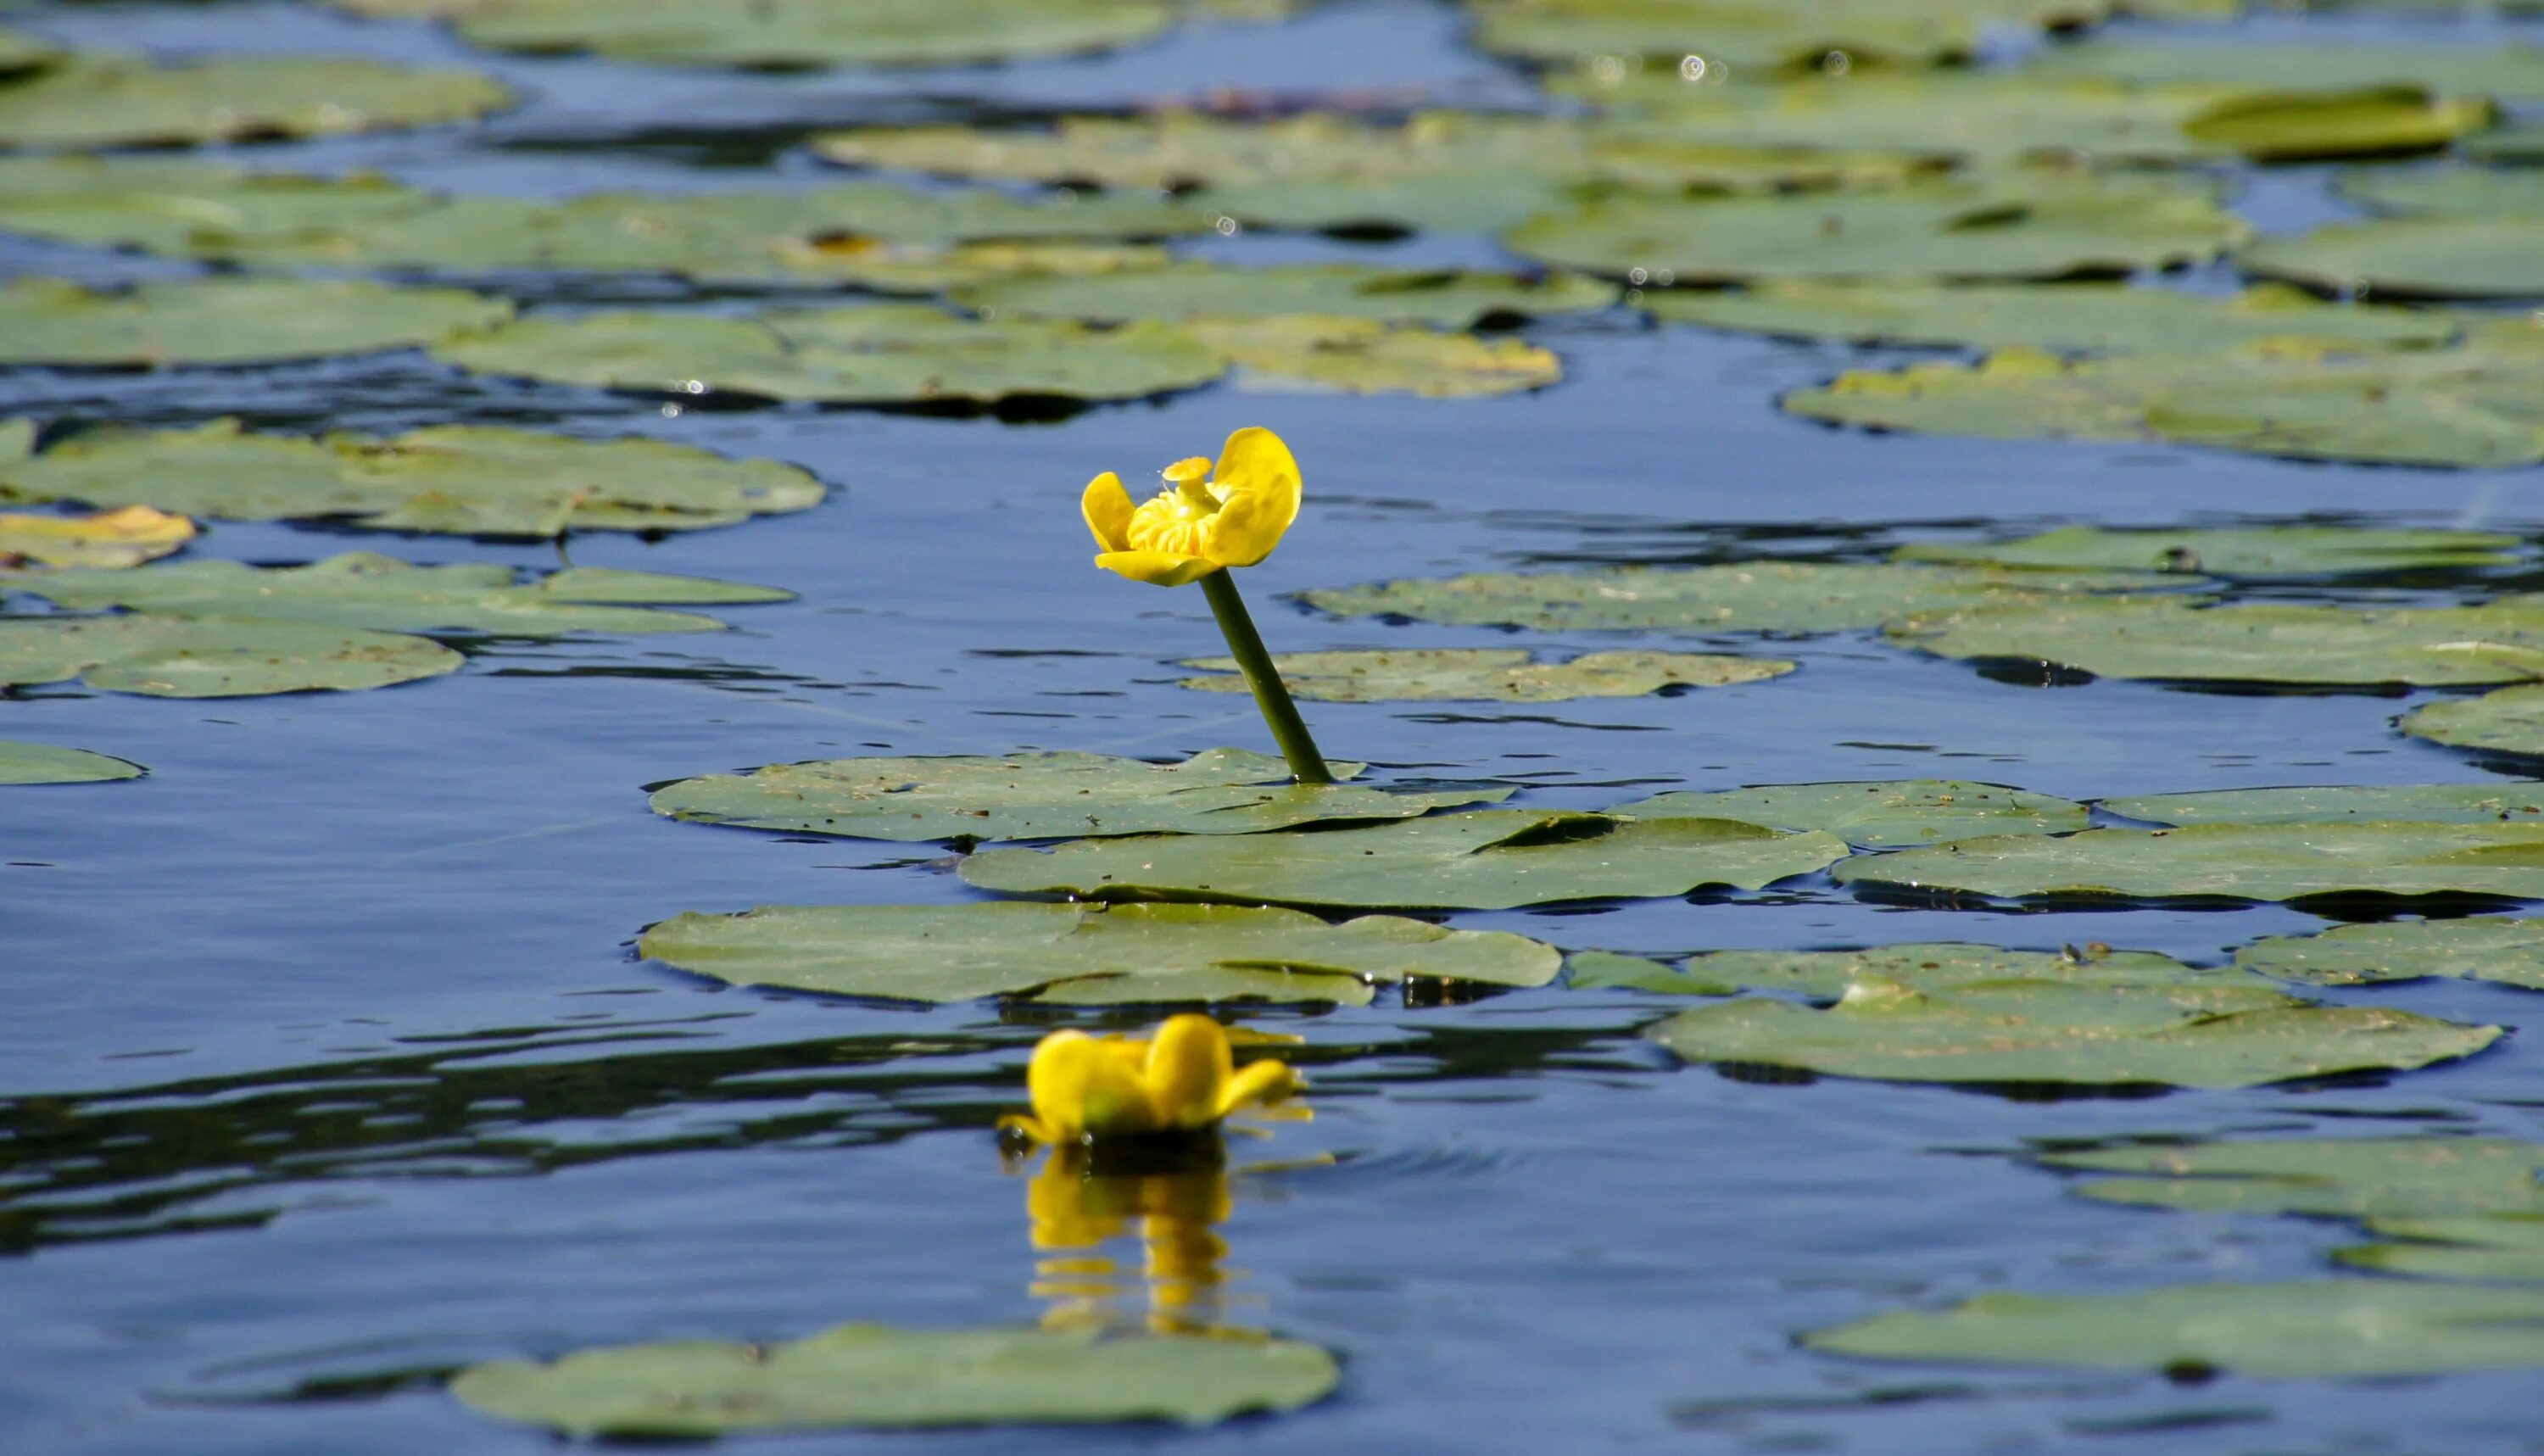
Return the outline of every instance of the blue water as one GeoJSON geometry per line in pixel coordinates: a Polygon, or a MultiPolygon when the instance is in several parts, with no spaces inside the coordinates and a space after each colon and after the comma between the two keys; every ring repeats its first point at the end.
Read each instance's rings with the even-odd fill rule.
{"type": "MultiPolygon", "coordinates": [[[[638,930],[680,910],[973,899],[936,849],[715,831],[652,817],[639,786],[698,772],[834,755],[1069,749],[1160,757],[1266,741],[1246,701],[1175,688],[1172,660],[1218,650],[1199,593],[1159,593],[1093,572],[1073,502],[1089,474],[1150,471],[1251,423],[1278,428],[1306,466],[1308,512],[1246,586],[1274,649],[1509,644],[1499,631],[1322,619],[1285,600],[1304,588],[1548,560],[1876,554],[1906,535],[2332,515],[2544,531],[2544,472],[2451,473],[2295,464],[2169,448],[1870,437],[1784,417],[1773,398],[1847,366],[1911,357],[1651,327],[1622,313],[1531,331],[1565,359],[1564,384],[1478,404],[1213,390],[1033,426],[806,408],[677,412],[598,392],[465,379],[411,355],[258,369],[0,376],[0,409],[48,418],[177,424],[231,412],[272,427],[387,430],[464,419],[664,439],[804,464],[836,488],[816,512],[662,541],[578,536],[572,560],[766,582],[801,594],[711,636],[477,645],[460,675],[390,691],[190,703],[42,688],[0,703],[0,731],[144,762],[144,782],[5,791],[0,827],[0,1450],[105,1456],[541,1452],[553,1443],[462,1411],[436,1378],[463,1362],[663,1337],[783,1338],[853,1319],[944,1328],[1036,1319],[1023,1192],[990,1135],[1041,1026],[983,1006],[914,1011],[716,989],[633,957],[638,930]]],[[[1328,1345],[1346,1361],[1339,1395],[1308,1412],[1196,1433],[1162,1428],[757,1438],[766,1452],[1218,1451],[2544,1452],[2532,1372],[2395,1382],[2262,1381],[1872,1365],[1799,1349],[1801,1330],[1992,1290],[2086,1291],[2321,1275],[2341,1226],[2129,1210],[2080,1201],[2022,1155],[2047,1139],[2449,1130],[2544,1136],[2544,1086],[2532,1037],[2440,1070],[2322,1088],[2046,1102],[1871,1083],[1764,1084],[1679,1067],[1635,1033],[1667,1009],[1651,998],[1551,990],[1252,1020],[1302,1035],[1317,1118],[1239,1149],[1229,1243],[1227,1320],[1328,1345]]],[[[2482,768],[2390,730],[2416,695],[2225,696],[2121,683],[2027,689],[1845,633],[1772,646],[1803,669],[1779,682],[1672,697],[1539,705],[1310,705],[1329,753],[1426,771],[1518,777],[1539,804],[1596,806],[1667,787],[1927,775],[1974,777],[2076,797],[2263,784],[2484,781],[2482,768]]],[[[37,8],[12,21],[76,40],[159,47],[342,49],[486,66],[531,97],[485,127],[254,150],[273,165],[379,167],[437,187],[539,194],[815,178],[787,126],[928,114],[942,96],[1012,106],[1112,104],[1217,86],[1414,88],[1482,103],[1525,93],[1459,45],[1447,8],[1379,0],[1092,60],[925,76],[727,77],[474,56],[430,30],[272,4],[37,8]]],[[[1815,876],[1755,895],[1453,918],[1576,946],[1654,951],[1963,939],[2038,949],[2095,939],[2213,962],[2253,937],[2320,927],[2296,910],[1951,911],[1864,902],[1815,876]]],[[[371,545],[417,560],[554,565],[552,548],[220,524],[197,554],[284,563],[371,545]]],[[[2338,996],[2517,1028],[2544,999],[2442,982],[2338,996]]],[[[1473,238],[1374,247],[1245,236],[1206,246],[1220,256],[1492,261],[1473,238]]],[[[2336,214],[2317,169],[2241,180],[2257,221],[2284,231],[2336,214]]],[[[0,269],[114,280],[172,264],[0,241],[0,269]]],[[[1118,1296],[1139,1307],[1138,1247],[1122,1243],[1118,1296]]]]}

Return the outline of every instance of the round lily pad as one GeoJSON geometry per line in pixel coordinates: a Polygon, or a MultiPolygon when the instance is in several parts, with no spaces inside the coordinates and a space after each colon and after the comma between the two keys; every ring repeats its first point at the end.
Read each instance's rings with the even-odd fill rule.
{"type": "Polygon", "coordinates": [[[508,1361],[470,1366],[451,1381],[451,1395],[478,1414],[583,1436],[626,1438],[694,1438],[760,1430],[1076,1423],[1156,1420],[1206,1426],[1247,1412],[1295,1410],[1324,1398],[1340,1380],[1335,1359],[1319,1347],[1291,1341],[1183,1335],[1106,1335],[1090,1330],[902,1331],[874,1325],[848,1325],[797,1341],[769,1344],[691,1341],[585,1350],[545,1364],[508,1361]]]}
{"type": "Polygon", "coordinates": [[[2056,834],[2085,829],[2091,817],[2086,806],[2053,796],[2001,786],[1953,780],[1904,780],[1774,785],[1715,792],[1671,792],[1616,806],[1605,812],[1624,818],[1652,819],[1681,816],[1733,819],[1783,830],[1826,830],[1859,849],[1890,849],[1997,834],[2056,834]]]}
{"type": "MultiPolygon", "coordinates": [[[[2313,985],[2344,986],[2449,977],[2490,982],[2544,992],[2544,921],[2473,917],[2460,920],[2388,922],[2343,926],[2313,936],[2270,936],[2239,950],[2236,964],[2263,974],[2313,985]]],[[[2539,1190],[2539,1208],[2544,1208],[2544,1190],[2539,1190]]]]}
{"type": "Polygon", "coordinates": [[[125,54],[77,52],[0,87],[0,147],[67,148],[173,144],[328,135],[469,121],[511,104],[511,91],[489,76],[457,69],[419,69],[354,56],[231,54],[165,63],[125,54]]]}
{"type": "Polygon", "coordinates": [[[142,766],[95,752],[13,740],[0,740],[0,785],[15,785],[116,781],[140,777],[147,771],[142,766]]]}
{"type": "Polygon", "coordinates": [[[1422,976],[1535,987],[1551,981],[1561,958],[1551,946],[1507,932],[1454,931],[1410,919],[1370,915],[1332,926],[1301,911],[1213,905],[1069,905],[1002,903],[950,906],[763,907],[739,916],[682,915],[648,929],[638,947],[646,957],[733,984],[899,1000],[955,1002],[1001,994],[1076,1004],[1179,1003],[1246,1000],[1366,1005],[1372,985],[1422,976]]]}
{"type": "Polygon", "coordinates": [[[1587,814],[1483,809],[1362,828],[1239,836],[1186,836],[1078,841],[1050,851],[1020,849],[978,852],[963,861],[961,876],[976,887],[1010,894],[1063,894],[1085,899],[1155,899],[1375,908],[1407,907],[1496,909],[1587,899],[1673,896],[1715,884],[1749,890],[1824,867],[1847,855],[1843,842],[1825,833],[1788,834],[1729,820],[1680,819],[1630,821],[1587,814]]]}
{"type": "Polygon", "coordinates": [[[2470,298],[2544,296],[2544,251],[2534,246],[2540,223],[2534,215],[2407,217],[2332,225],[2304,235],[2264,239],[2239,256],[2242,266],[2259,275],[2287,279],[2330,291],[2406,297],[2470,298]]]}
{"type": "Polygon", "coordinates": [[[2123,950],[2027,951],[1965,943],[1911,943],[1853,950],[1811,951],[1723,950],[1687,955],[1671,965],[1640,957],[1609,956],[1585,966],[1579,954],[1569,961],[1568,984],[1575,989],[1619,987],[1684,994],[1728,994],[1735,988],[1779,991],[1834,1002],[1859,983],[1892,983],[1922,992],[1955,992],[2034,985],[2222,991],[2228,995],[2200,1003],[2213,1009],[2284,1006],[2264,982],[2239,971],[2193,968],[2159,953],[2123,950]]]}
{"type": "Polygon", "coordinates": [[[2544,1291],[2352,1279],[2265,1284],[2206,1283],[2117,1294],[2055,1297],[1990,1293],[1936,1312],[1902,1311],[1804,1335],[1806,1345],[1826,1352],[1882,1359],[2210,1372],[2221,1369],[2267,1377],[2392,1377],[2486,1369],[2544,1367],[2544,1291]]]}
{"type": "Polygon", "coordinates": [[[2356,823],[2400,821],[2454,824],[2544,823],[2544,783],[2500,783],[2264,788],[2114,797],[2102,805],[2113,814],[2161,825],[2356,823]]]}
{"type": "Polygon", "coordinates": [[[1753,631],[1803,633],[1865,629],[1905,613],[1997,604],[2034,607],[2078,594],[2167,585],[2163,578],[2141,573],[2042,573],[1908,564],[1787,562],[1762,560],[1693,568],[1626,567],[1561,573],[1496,574],[1410,580],[1304,593],[1310,605],[1341,616],[1383,615],[1461,625],[1511,625],[1546,631],[1663,630],[1700,634],[1753,631]]]}
{"type": "Polygon", "coordinates": [[[2036,73],[2093,76],[2133,84],[2187,82],[2309,90],[2412,85],[2443,94],[2544,102],[2544,47],[2492,40],[2461,45],[2401,43],[2387,36],[2368,43],[2306,40],[2269,40],[2248,35],[2224,45],[2205,37],[2151,40],[2098,39],[2049,48],[2033,65],[2036,73]]]}
{"type": "Polygon", "coordinates": [[[2377,1138],[2244,1139],[2172,1146],[2126,1146],[2046,1155],[2040,1160],[2048,1166],[2100,1175],[2076,1184],[2077,1193],[2103,1201],[2211,1213],[2291,1214],[2315,1217],[2446,1216],[2507,1212],[2544,1213],[2544,1145],[2498,1138],[2412,1136],[2377,1138]]]}
{"type": "MultiPolygon", "coordinates": [[[[1586,654],[1561,663],[1540,663],[1528,651],[1513,649],[1409,649],[1390,651],[1336,651],[1278,655],[1273,662],[1294,694],[1313,700],[1347,702],[1480,700],[1530,702],[1645,695],[1671,688],[1728,686],[1769,680],[1796,669],[1790,661],[1682,653],[1619,651],[1586,654]]],[[[1226,692],[1249,690],[1241,676],[1182,679],[1181,687],[1226,692]]],[[[1232,676],[1237,670],[1233,658],[1210,658],[1187,661],[1182,666],[1232,676]]]]}
{"type": "Polygon", "coordinates": [[[463,665],[462,656],[425,637],[265,618],[132,615],[0,619],[0,686],[31,686],[78,679],[94,689],[169,697],[214,697],[377,688],[446,674],[463,665]]]}
{"type": "Polygon", "coordinates": [[[2440,1219],[2379,1219],[2370,1226],[2374,1233],[2405,1242],[2385,1242],[2337,1250],[2333,1255],[2340,1263],[2384,1273],[2456,1280],[2544,1283],[2544,1213],[2440,1219]]]}
{"type": "Polygon", "coordinates": [[[1334,315],[1289,315],[1259,318],[1192,320],[1186,325],[1195,337],[1231,361],[1239,385],[1269,389],[1331,390],[1356,393],[1400,392],[1428,398],[1487,397],[1545,387],[1562,378],[1561,363],[1551,351],[1509,336],[1488,338],[1334,315]]]}
{"type": "Polygon", "coordinates": [[[1991,349],[2021,347],[2064,354],[2148,350],[2205,350],[2269,338],[2293,337],[2338,342],[2439,344],[2454,338],[2458,323],[2442,315],[2394,307],[2327,303],[2293,287],[2266,283],[2226,297],[2111,283],[2041,284],[1941,284],[1899,281],[1850,283],[1792,279],[1764,279],[1738,291],[1650,290],[1641,304],[1662,320],[1793,337],[1991,349]]]}
{"type": "Polygon", "coordinates": [[[0,285],[0,364],[109,365],[232,364],[382,351],[432,343],[462,331],[495,326],[512,315],[510,302],[460,290],[397,286],[358,281],[208,279],[142,283],[126,290],[96,290],[52,279],[27,279],[0,285]]]}
{"type": "Polygon", "coordinates": [[[1970,840],[1858,859],[1836,869],[1839,883],[1938,895],[1965,894],[2010,899],[2035,898],[2296,900],[2315,896],[2450,894],[2544,900],[2544,825],[2526,822],[2502,824],[2303,823],[2218,824],[2167,830],[2095,829],[2063,838],[2012,836],[1970,840]]]}
{"type": "MultiPolygon", "coordinates": [[[[1437,788],[1296,784],[1282,759],[1232,749],[1213,749],[1172,765],[1070,751],[992,757],[863,758],[764,766],[745,773],[680,779],[654,790],[649,802],[657,813],[685,820],[750,828],[894,841],[997,840],[1147,834],[1252,834],[1315,822],[1406,818],[1439,808],[1506,799],[1513,789],[1487,785],[1437,788]]],[[[1361,766],[1333,765],[1347,778],[1361,766]]]]}
{"type": "Polygon", "coordinates": [[[2010,541],[1913,542],[1894,551],[1894,559],[2074,570],[2149,570],[2190,572],[2237,579],[2304,578],[2513,566],[2526,558],[2520,538],[2496,532],[2404,527],[2382,528],[2305,525],[2171,529],[2113,528],[2080,525],[2063,526],[2010,541]]]}
{"type": "Polygon", "coordinates": [[[2047,662],[2108,678],[2328,685],[2480,684],[2530,680],[2544,664],[2544,596],[2521,594],[2479,607],[2376,609],[2264,603],[2208,607],[2162,599],[2086,599],[2017,607],[1989,607],[1901,617],[1888,628],[1892,639],[1945,657],[2047,662]]]}
{"type": "Polygon", "coordinates": [[[1875,6],[1842,0],[1789,0],[1773,5],[1682,0],[1494,0],[1477,6],[1476,43],[1494,52],[1550,61],[1569,61],[1581,55],[1657,56],[1673,64],[1691,52],[1735,72],[1814,65],[1834,50],[1867,64],[1919,65],[1968,58],[1985,35],[2001,31],[2084,26],[2106,19],[2111,7],[2104,0],[1888,0],[1875,6]]]}
{"type": "Polygon", "coordinates": [[[2403,733],[2449,746],[2522,757],[2544,757],[2544,687],[2516,687],[2501,688],[2477,697],[2429,702],[2403,715],[2396,723],[2403,733]]]}
{"type": "Polygon", "coordinates": [[[466,369],[568,383],[681,395],[730,393],[766,398],[877,403],[966,402],[987,404],[1010,398],[1130,399],[1194,387],[1217,378],[1228,367],[1225,359],[1182,328],[1149,321],[1103,331],[1073,321],[1038,319],[968,320],[918,304],[887,304],[842,309],[771,312],[750,317],[630,310],[524,319],[439,344],[434,357],[466,369]]]}
{"type": "Polygon", "coordinates": [[[2345,200],[2376,212],[2408,216],[2431,214],[2489,217],[2511,215],[2533,217],[2544,212],[2544,172],[2528,169],[2454,167],[2442,169],[2356,169],[2342,179],[2338,190],[2345,200]]]}
{"type": "MultiPolygon", "coordinates": [[[[0,513],[0,571],[24,565],[104,570],[127,569],[180,550],[199,533],[193,521],[144,506],[129,506],[83,516],[57,516],[0,513]]],[[[0,590],[5,590],[5,577],[0,577],[0,590]]]]}
{"type": "Polygon", "coordinates": [[[1613,285],[1562,274],[1538,279],[1458,271],[1412,272],[1353,264],[1294,264],[1249,268],[1190,260],[1152,270],[1073,277],[1024,277],[954,290],[954,301],[992,316],[1060,316],[1106,322],[1140,319],[1244,318],[1299,314],[1343,316],[1461,329],[1480,322],[1594,311],[1615,302],[1613,285]]]}
{"type": "MultiPolygon", "coordinates": [[[[619,61],[777,70],[833,66],[935,66],[1063,55],[1115,48],[1151,39],[1169,28],[1175,13],[1163,0],[968,0],[957,6],[922,0],[863,0],[849,8],[831,0],[687,0],[676,6],[629,6],[610,0],[433,0],[428,10],[451,19],[463,39],[480,46],[537,54],[590,53],[619,61]]],[[[373,8],[366,0],[347,0],[355,9],[373,8]]]]}
{"type": "Polygon", "coordinates": [[[31,458],[0,458],[0,499],[145,506],[239,521],[323,518],[388,529],[475,534],[551,536],[567,530],[685,530],[736,524],[753,516],[807,510],[824,499],[822,483],[798,468],[765,459],[731,459],[687,446],[641,439],[597,441],[496,427],[437,426],[387,438],[346,434],[313,438],[245,433],[234,420],[218,420],[187,430],[93,432],[62,441],[31,458]]]}
{"type": "Polygon", "coordinates": [[[251,171],[230,164],[191,158],[119,154],[0,157],[0,229],[69,241],[193,256],[225,257],[252,240],[293,238],[318,230],[352,227],[411,216],[436,204],[434,196],[370,172],[337,177],[251,171]]]}

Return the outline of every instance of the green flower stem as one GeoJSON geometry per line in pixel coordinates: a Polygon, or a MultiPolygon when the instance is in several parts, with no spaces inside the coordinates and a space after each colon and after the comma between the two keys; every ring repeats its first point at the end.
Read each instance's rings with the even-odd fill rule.
{"type": "Polygon", "coordinates": [[[1335,781],[1266,650],[1235,588],[1230,571],[1224,568],[1199,578],[1215,616],[1272,733],[1300,784],[1329,784],[1335,781]]]}

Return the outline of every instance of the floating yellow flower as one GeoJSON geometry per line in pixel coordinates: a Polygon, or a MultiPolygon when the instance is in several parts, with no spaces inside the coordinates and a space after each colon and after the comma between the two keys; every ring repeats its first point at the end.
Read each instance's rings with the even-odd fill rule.
{"type": "Polygon", "coordinates": [[[1137,507],[1115,473],[1107,471],[1087,484],[1080,503],[1084,519],[1102,550],[1094,564],[1134,580],[1161,586],[1183,586],[1227,567],[1252,566],[1271,554],[1298,514],[1302,484],[1297,463],[1285,443],[1269,430],[1250,426],[1231,434],[1215,466],[1203,456],[1183,459],[1161,471],[1167,489],[1137,507]]]}
{"type": "Polygon", "coordinates": [[[1268,1058],[1236,1070],[1227,1032],[1207,1015],[1183,1014],[1167,1019],[1150,1039],[1091,1035],[1075,1030],[1055,1031],[1039,1042],[1028,1066],[1028,1086],[1034,1113],[1002,1118],[1000,1125],[1045,1144],[1069,1145],[1104,1138],[1206,1130],[1240,1108],[1279,1101],[1295,1092],[1303,1082],[1287,1064],[1268,1058]]]}

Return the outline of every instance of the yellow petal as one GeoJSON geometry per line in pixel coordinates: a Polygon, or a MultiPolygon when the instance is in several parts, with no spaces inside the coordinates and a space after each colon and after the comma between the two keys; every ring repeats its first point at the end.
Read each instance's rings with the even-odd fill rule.
{"type": "Polygon", "coordinates": [[[1046,1036],[1035,1050],[1028,1068],[1028,1087],[1036,1119],[1061,1143],[1087,1136],[1156,1131],[1151,1100],[1139,1078],[1102,1044],[1080,1031],[1065,1030],[1046,1036]]]}
{"type": "Polygon", "coordinates": [[[174,552],[198,535],[196,524],[185,517],[137,505],[77,517],[0,514],[0,558],[19,558],[49,566],[123,570],[174,552]]]}
{"type": "Polygon", "coordinates": [[[1251,1063],[1235,1073],[1223,1090],[1217,1112],[1219,1116],[1249,1106],[1276,1103],[1296,1093],[1304,1085],[1304,1079],[1285,1063],[1271,1058],[1251,1063]]]}
{"type": "Polygon", "coordinates": [[[1207,1015],[1188,1013],[1171,1017],[1159,1027],[1149,1050],[1145,1080],[1160,1126],[1187,1129],[1205,1127],[1220,1120],[1223,1092],[1232,1074],[1232,1056],[1224,1030],[1207,1015]]]}
{"type": "Polygon", "coordinates": [[[1107,551],[1122,551],[1129,547],[1128,529],[1135,506],[1117,475],[1108,471],[1097,476],[1086,486],[1081,499],[1081,513],[1100,547],[1107,551]]]}
{"type": "Polygon", "coordinates": [[[1220,563],[1208,559],[1148,550],[1121,550],[1102,553],[1095,557],[1095,565],[1137,581],[1167,587],[1185,585],[1219,569],[1220,563]]]}
{"type": "Polygon", "coordinates": [[[1270,430],[1250,426],[1230,435],[1217,465],[1212,485],[1225,503],[1215,522],[1211,555],[1223,566],[1250,566],[1270,555],[1298,514],[1303,490],[1298,466],[1286,444],[1270,430]]]}

